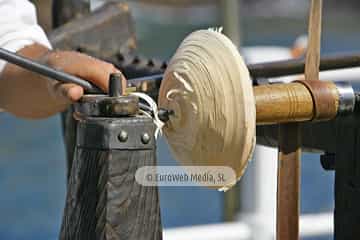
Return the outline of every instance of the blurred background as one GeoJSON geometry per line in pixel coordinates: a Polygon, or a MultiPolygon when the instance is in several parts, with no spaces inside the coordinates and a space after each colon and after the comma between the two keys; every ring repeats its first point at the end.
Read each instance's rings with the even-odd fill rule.
{"type": "MultiPolygon", "coordinates": [[[[283,52],[290,52],[299,36],[307,34],[307,25],[309,1],[287,0],[244,0],[240,1],[196,0],[140,0],[138,1],[126,1],[129,5],[135,24],[138,52],[145,56],[166,60],[170,58],[181,41],[193,30],[218,26],[225,26],[225,33],[230,35],[249,61],[258,61],[287,58],[283,52]]],[[[0,117],[0,187],[1,191],[0,198],[0,239],[14,240],[19,239],[41,240],[57,239],[60,227],[65,200],[66,182],[66,168],[65,153],[59,116],[40,121],[27,121],[2,113],[0,117]]],[[[273,213],[275,200],[273,192],[259,189],[273,189],[276,185],[276,165],[264,166],[269,174],[259,174],[257,166],[261,165],[256,157],[264,151],[269,151],[268,158],[273,158],[277,151],[259,148],[244,178],[236,189],[226,194],[198,187],[160,188],[160,199],[163,225],[166,229],[231,221],[246,223],[253,229],[263,227],[266,237],[250,239],[272,239],[274,219],[273,213]],[[260,220],[254,216],[253,212],[270,217],[260,220]]],[[[360,33],[358,29],[360,2],[355,0],[325,0],[324,6],[322,53],[326,53],[355,51],[360,49],[360,33]]],[[[324,171],[321,167],[318,154],[304,153],[302,162],[301,205],[302,214],[324,220],[321,216],[328,218],[332,214],[334,206],[333,194],[334,178],[333,173],[324,171]]],[[[52,29],[51,16],[51,0],[36,0],[40,22],[49,33],[52,29]]],[[[158,147],[159,165],[172,165],[176,163],[171,156],[166,142],[161,137],[158,147]]],[[[325,220],[323,230],[313,235],[308,234],[302,238],[315,240],[332,239],[331,219],[325,220]]],[[[101,6],[105,1],[95,1],[91,0],[91,10],[101,6]]]]}

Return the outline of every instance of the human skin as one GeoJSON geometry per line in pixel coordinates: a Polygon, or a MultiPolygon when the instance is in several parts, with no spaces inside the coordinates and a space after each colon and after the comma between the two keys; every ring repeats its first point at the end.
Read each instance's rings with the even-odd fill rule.
{"type": "MultiPolygon", "coordinates": [[[[37,119],[46,118],[64,110],[71,104],[81,98],[85,92],[80,86],[68,83],[64,84],[8,63],[1,74],[0,81],[0,108],[18,117],[30,119],[37,119]]],[[[18,54],[42,63],[56,69],[60,70],[87,80],[107,92],[108,86],[109,74],[120,71],[111,64],[81,53],[70,51],[52,51],[41,45],[37,44],[32,44],[18,51],[18,54]]]]}

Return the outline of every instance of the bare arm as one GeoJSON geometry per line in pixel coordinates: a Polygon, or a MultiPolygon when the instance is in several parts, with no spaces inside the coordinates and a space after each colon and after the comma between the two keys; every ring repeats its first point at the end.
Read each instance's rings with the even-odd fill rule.
{"type": "MultiPolygon", "coordinates": [[[[11,64],[6,64],[0,78],[0,108],[1,108],[19,117],[34,119],[48,117],[63,110],[73,102],[78,100],[83,94],[83,89],[79,86],[72,84],[61,84],[56,81],[48,79],[42,76],[23,69],[11,64]]],[[[80,53],[65,51],[52,51],[42,45],[34,44],[23,48],[18,53],[29,58],[39,61],[55,68],[88,80],[106,91],[108,88],[108,78],[111,73],[118,71],[113,65],[80,53]]]]}
{"type": "MultiPolygon", "coordinates": [[[[44,32],[37,23],[36,10],[33,4],[27,0],[0,0],[0,47],[46,64],[50,66],[80,77],[90,81],[104,90],[107,90],[108,78],[110,73],[117,71],[112,65],[79,53],[64,51],[52,51],[51,46],[44,32]]],[[[51,81],[39,75],[20,68],[0,60],[0,108],[5,110],[20,117],[29,118],[45,118],[65,109],[70,103],[79,99],[83,94],[83,88],[70,84],[61,84],[55,81],[51,81]]]]}

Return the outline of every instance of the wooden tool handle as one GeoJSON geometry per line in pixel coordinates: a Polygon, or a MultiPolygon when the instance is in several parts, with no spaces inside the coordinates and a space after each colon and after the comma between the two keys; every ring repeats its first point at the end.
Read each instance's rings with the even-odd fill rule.
{"type": "Polygon", "coordinates": [[[256,103],[256,117],[257,125],[274,124],[288,122],[297,122],[311,120],[314,114],[314,106],[311,94],[307,88],[302,83],[291,83],[289,84],[280,84],[266,85],[254,87],[254,92],[256,103]]]}
{"type": "Polygon", "coordinates": [[[339,106],[339,94],[336,86],[333,82],[315,81],[298,81],[287,84],[275,84],[258,86],[254,87],[254,93],[256,104],[256,119],[257,125],[262,125],[293,122],[314,121],[320,121],[333,119],[337,115],[339,106]]]}

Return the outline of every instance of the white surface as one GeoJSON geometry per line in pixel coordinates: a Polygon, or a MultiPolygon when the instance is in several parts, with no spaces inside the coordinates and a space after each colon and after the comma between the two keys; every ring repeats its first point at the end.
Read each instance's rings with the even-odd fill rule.
{"type": "Polygon", "coordinates": [[[91,11],[93,11],[99,8],[105,4],[106,2],[106,0],[90,0],[90,5],[91,11]]]}
{"type": "MultiPolygon", "coordinates": [[[[250,225],[240,222],[235,223],[216,224],[177,228],[165,229],[163,233],[164,240],[244,240],[253,239],[270,240],[275,239],[275,231],[267,232],[265,231],[269,229],[263,229],[259,226],[256,228],[251,228],[250,225]]],[[[323,214],[303,215],[300,219],[300,235],[302,238],[307,237],[311,237],[331,235],[333,232],[333,217],[332,213],[325,213],[323,214]]],[[[267,222],[269,219],[265,217],[258,222],[267,222]]]]}
{"type": "Polygon", "coordinates": [[[360,68],[358,67],[356,68],[352,68],[340,70],[336,70],[321,72],[320,74],[320,78],[321,80],[332,81],[342,81],[355,82],[359,82],[360,80],[360,68]]]}
{"type": "MultiPolygon", "coordinates": [[[[38,43],[51,48],[51,46],[44,32],[41,28],[37,23],[36,11],[34,6],[29,1],[25,0],[0,0],[0,47],[7,49],[7,50],[15,52],[26,46],[34,43],[38,43]]],[[[0,61],[0,72],[2,71],[6,63],[4,61],[0,61]]]]}
{"type": "Polygon", "coordinates": [[[250,229],[247,225],[240,223],[230,223],[228,224],[218,224],[206,225],[190,227],[185,227],[169,229],[164,229],[163,236],[164,240],[251,240],[251,233],[250,229]]]}
{"type": "Polygon", "coordinates": [[[301,216],[300,221],[300,232],[302,237],[310,237],[328,235],[332,234],[334,230],[333,227],[333,223],[334,219],[333,217],[333,213],[323,213],[321,214],[309,214],[301,216]]]}

